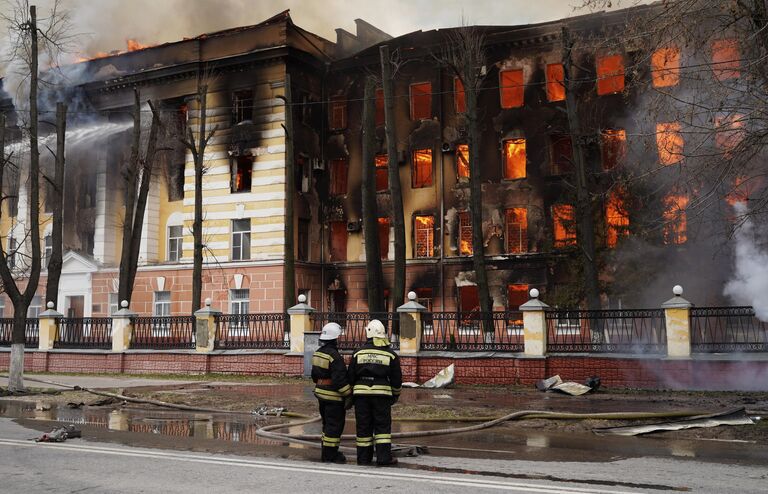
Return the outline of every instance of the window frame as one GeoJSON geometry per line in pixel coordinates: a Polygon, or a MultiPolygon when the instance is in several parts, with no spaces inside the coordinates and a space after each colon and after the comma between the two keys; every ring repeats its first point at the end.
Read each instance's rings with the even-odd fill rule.
{"type": "Polygon", "coordinates": [[[232,94],[232,100],[233,104],[232,113],[233,123],[236,124],[247,121],[253,121],[254,106],[255,100],[253,89],[243,88],[242,89],[234,90],[232,94]],[[249,105],[246,103],[250,101],[249,105]]]}
{"type": "Polygon", "coordinates": [[[575,206],[571,204],[561,203],[551,205],[551,211],[553,226],[553,247],[556,249],[563,249],[576,246],[578,241],[577,230],[575,223],[576,219],[576,215],[575,206]],[[566,222],[560,223],[565,234],[564,238],[560,239],[557,238],[557,225],[560,220],[565,220],[573,223],[572,230],[566,222]],[[561,208],[566,208],[570,211],[569,218],[563,218],[557,211],[561,208]]]}
{"type": "Polygon", "coordinates": [[[177,263],[181,261],[183,254],[183,237],[184,239],[183,225],[169,225],[167,228],[167,251],[166,260],[169,262],[173,262],[177,263]],[[179,234],[174,236],[172,229],[178,229],[179,234]],[[175,252],[175,258],[173,257],[175,252]]]}
{"type": "Polygon", "coordinates": [[[330,174],[329,195],[337,197],[346,195],[348,191],[348,180],[349,164],[347,158],[337,158],[330,161],[330,174]]]}
{"type": "MultiPolygon", "coordinates": [[[[523,179],[527,178],[527,139],[524,137],[510,137],[502,140],[502,179],[505,181],[510,181],[523,179]],[[508,171],[509,169],[507,165],[508,161],[508,150],[509,148],[507,143],[513,141],[522,141],[523,147],[523,166],[522,175],[518,176],[508,176],[508,171]]],[[[520,145],[520,142],[516,143],[520,145]]]]}
{"type": "Polygon", "coordinates": [[[423,81],[412,83],[409,86],[410,120],[414,121],[430,120],[433,116],[432,105],[432,85],[431,81],[423,81]],[[428,101],[428,111],[426,116],[417,115],[416,110],[417,110],[416,101],[417,98],[423,98],[428,101]],[[414,88],[418,86],[427,86],[427,92],[422,94],[414,94],[414,88]]]}
{"type": "Polygon", "coordinates": [[[546,93],[548,102],[555,102],[564,101],[566,98],[566,93],[564,68],[562,63],[551,63],[545,65],[546,93]],[[554,75],[550,69],[550,67],[559,67],[559,73],[560,79],[552,79],[551,76],[554,75]],[[562,92],[562,96],[560,96],[560,92],[562,92]]]}
{"type": "Polygon", "coordinates": [[[515,207],[505,208],[504,212],[505,254],[524,254],[529,252],[528,243],[528,207],[515,207]],[[517,251],[510,248],[511,242],[511,227],[515,224],[522,225],[517,228],[518,234],[518,243],[521,250],[517,251]],[[520,213],[518,212],[522,211],[525,223],[521,221],[510,223],[510,216],[520,213]]]}
{"type": "MultiPolygon", "coordinates": [[[[250,313],[250,289],[230,289],[228,294],[229,298],[229,304],[230,314],[244,316],[250,313]]],[[[231,320],[228,327],[230,336],[245,336],[249,329],[249,325],[246,317],[240,317],[231,320]]]]}
{"type": "Polygon", "coordinates": [[[613,53],[600,56],[595,59],[596,73],[596,89],[598,96],[603,96],[623,93],[626,87],[626,65],[623,54],[617,53],[613,53]],[[616,60],[620,60],[621,66],[617,72],[609,71],[603,64],[608,64],[608,60],[616,60]]]}
{"type": "Polygon", "coordinates": [[[389,190],[388,161],[388,154],[379,153],[374,156],[374,166],[375,178],[376,192],[385,192],[389,190]]]}
{"type": "Polygon", "coordinates": [[[331,99],[329,114],[329,124],[330,130],[335,131],[347,129],[347,100],[340,96],[331,99]]]}
{"type": "Polygon", "coordinates": [[[473,229],[471,211],[469,210],[462,210],[458,212],[457,244],[458,254],[461,257],[473,256],[473,229]],[[465,232],[468,232],[469,249],[462,251],[462,240],[464,237],[465,232]]]}
{"type": "Polygon", "coordinates": [[[243,218],[241,219],[233,219],[230,224],[231,230],[231,261],[245,261],[250,260],[251,240],[251,218],[243,218]],[[246,221],[248,225],[248,229],[236,229],[239,221],[240,225],[239,228],[244,228],[246,221]]]}
{"type": "Polygon", "coordinates": [[[231,175],[230,192],[234,194],[247,193],[252,191],[253,161],[253,156],[236,156],[233,160],[233,164],[231,168],[231,175]],[[241,167],[242,169],[242,184],[238,184],[238,179],[241,175],[241,167]]]}
{"type": "Polygon", "coordinates": [[[413,150],[411,154],[411,186],[413,189],[428,188],[434,186],[434,153],[432,148],[422,148],[413,150]],[[423,171],[422,167],[418,166],[419,161],[416,157],[420,154],[429,154],[428,180],[420,177],[419,170],[423,171]]]}
{"type": "Polygon", "coordinates": [[[455,113],[460,114],[466,113],[466,93],[461,80],[459,76],[454,76],[453,86],[454,92],[454,107],[455,113]]]}
{"type": "Polygon", "coordinates": [[[42,295],[34,295],[31,300],[27,311],[27,318],[35,319],[38,318],[43,309],[42,299],[42,295]]]}
{"type": "Polygon", "coordinates": [[[500,108],[505,109],[522,108],[525,104],[525,73],[523,68],[518,69],[507,69],[499,71],[499,88],[500,108]],[[504,81],[504,74],[519,74],[520,78],[519,84],[515,84],[507,86],[504,81]]]}
{"type": "Polygon", "coordinates": [[[466,143],[461,143],[456,145],[455,153],[456,169],[456,173],[457,181],[463,182],[469,180],[471,175],[469,145],[466,143]],[[462,148],[466,148],[466,153],[462,152],[462,148]],[[461,165],[462,161],[465,161],[465,166],[461,165]],[[466,173],[462,172],[462,168],[466,170],[466,173]]]}
{"type": "Polygon", "coordinates": [[[414,214],[413,218],[414,248],[414,258],[421,259],[435,258],[435,214],[414,214]],[[425,248],[427,255],[423,256],[419,255],[419,232],[429,231],[428,232],[427,246],[425,248]],[[431,226],[422,226],[418,218],[427,218],[431,219],[431,226]]]}

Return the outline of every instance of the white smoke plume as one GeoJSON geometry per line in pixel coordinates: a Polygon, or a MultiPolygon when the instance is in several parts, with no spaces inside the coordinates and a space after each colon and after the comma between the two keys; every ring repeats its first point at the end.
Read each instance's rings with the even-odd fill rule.
{"type": "MultiPolygon", "coordinates": [[[[768,252],[764,247],[766,239],[755,231],[753,222],[748,217],[742,226],[735,233],[735,262],[733,276],[724,288],[724,295],[729,296],[734,303],[753,306],[757,317],[762,321],[768,321],[768,252]]],[[[734,205],[735,211],[739,217],[744,217],[748,212],[747,204],[740,202],[734,205]]]]}

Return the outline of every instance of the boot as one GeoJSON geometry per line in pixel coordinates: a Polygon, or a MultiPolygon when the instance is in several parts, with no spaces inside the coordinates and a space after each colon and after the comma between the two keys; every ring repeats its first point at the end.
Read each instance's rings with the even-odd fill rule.
{"type": "Polygon", "coordinates": [[[346,456],[342,453],[341,452],[337,452],[333,459],[331,461],[332,463],[339,464],[345,464],[347,460],[346,461],[346,456]]]}
{"type": "Polygon", "coordinates": [[[321,451],[321,462],[334,462],[338,453],[338,448],[326,446],[322,446],[321,451]]]}
{"type": "Polygon", "coordinates": [[[357,448],[357,465],[371,465],[373,458],[373,446],[367,446],[363,447],[359,446],[357,448]]]}
{"type": "Polygon", "coordinates": [[[382,444],[376,444],[376,450],[377,466],[392,466],[397,465],[398,462],[397,459],[392,456],[391,451],[391,443],[386,443],[382,444]]]}

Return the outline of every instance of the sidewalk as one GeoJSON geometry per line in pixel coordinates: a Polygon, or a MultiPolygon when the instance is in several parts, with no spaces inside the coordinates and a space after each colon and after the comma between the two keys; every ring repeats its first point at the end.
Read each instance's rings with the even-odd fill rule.
{"type": "MultiPolygon", "coordinates": [[[[45,374],[40,374],[24,373],[25,383],[23,384],[27,387],[42,389],[67,389],[60,387],[46,384],[33,381],[27,378],[39,379],[47,381],[57,382],[68,385],[99,389],[100,388],[125,388],[149,386],[154,386],[177,385],[199,382],[199,380],[178,380],[162,379],[144,378],[133,376],[84,376],[45,374]]],[[[0,387],[6,387],[8,383],[7,377],[0,377],[0,387]]],[[[8,375],[4,371],[2,375],[8,375]]]]}

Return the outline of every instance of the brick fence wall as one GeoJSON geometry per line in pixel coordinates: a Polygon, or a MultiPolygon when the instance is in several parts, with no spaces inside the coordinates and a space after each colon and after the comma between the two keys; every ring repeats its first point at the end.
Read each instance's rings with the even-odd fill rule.
{"type": "MultiPolygon", "coordinates": [[[[460,384],[532,385],[538,380],[558,374],[565,380],[582,381],[591,376],[599,376],[605,387],[657,389],[764,390],[768,384],[768,357],[756,354],[750,358],[714,357],[710,356],[683,360],[650,357],[642,358],[615,355],[609,356],[555,355],[539,358],[525,358],[514,354],[482,356],[433,352],[413,357],[401,357],[405,381],[424,382],[448,365],[454,364],[456,382],[460,384]]],[[[203,354],[186,351],[131,351],[125,352],[61,350],[47,351],[32,350],[25,353],[25,372],[156,374],[195,374],[214,373],[277,376],[300,376],[303,371],[303,356],[276,352],[218,352],[203,354]]],[[[4,348],[0,353],[0,370],[7,371],[11,352],[4,348]]]]}

